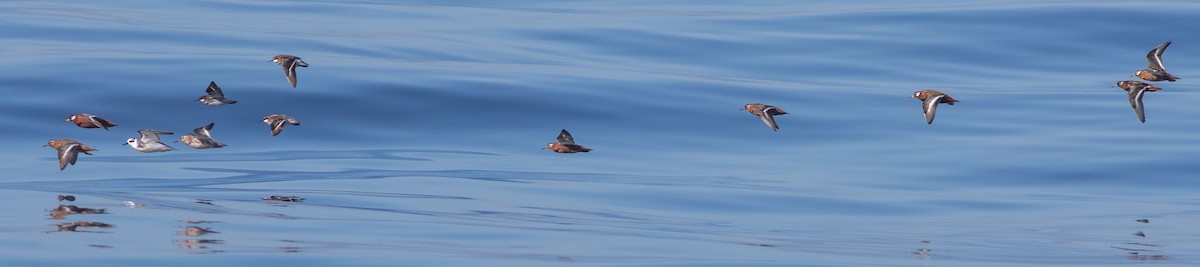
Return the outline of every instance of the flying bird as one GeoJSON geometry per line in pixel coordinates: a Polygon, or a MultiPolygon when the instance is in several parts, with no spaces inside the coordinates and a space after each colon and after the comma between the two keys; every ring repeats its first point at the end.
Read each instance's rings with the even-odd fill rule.
{"type": "Polygon", "coordinates": [[[180,137],[176,142],[181,142],[190,147],[198,149],[215,148],[226,146],[212,138],[211,131],[214,124],[210,123],[206,125],[195,129],[193,133],[186,134],[180,137]]]}
{"type": "Polygon", "coordinates": [[[1171,44],[1171,41],[1167,41],[1153,49],[1149,51],[1146,57],[1148,64],[1147,69],[1140,70],[1134,73],[1135,76],[1148,81],[1162,81],[1164,80],[1172,82],[1176,81],[1179,78],[1167,72],[1163,64],[1162,54],[1164,53],[1166,48],[1171,44]]]}
{"type": "Polygon", "coordinates": [[[285,124],[300,125],[300,121],[296,119],[286,115],[282,114],[274,114],[263,117],[262,122],[263,122],[269,125],[272,133],[272,136],[276,136],[281,133],[285,124]]]}
{"type": "Polygon", "coordinates": [[[53,139],[48,141],[48,142],[44,147],[48,146],[57,150],[57,157],[60,170],[64,170],[68,164],[73,165],[76,163],[78,157],[78,153],[83,153],[89,155],[93,155],[88,152],[96,150],[76,141],[69,139],[53,139]]]}
{"type": "Polygon", "coordinates": [[[788,114],[788,113],[781,109],[773,106],[759,103],[750,103],[752,104],[747,104],[740,110],[744,110],[758,117],[773,131],[777,131],[779,128],[773,116],[788,114]]]}
{"type": "Polygon", "coordinates": [[[944,93],[934,90],[927,90],[929,89],[915,92],[910,98],[914,98],[923,101],[923,111],[927,124],[932,124],[937,110],[937,105],[940,103],[945,103],[951,105],[959,101],[944,93]]]}
{"type": "Polygon", "coordinates": [[[129,145],[132,148],[140,152],[146,153],[159,152],[174,150],[175,149],[161,142],[159,134],[174,134],[171,132],[148,129],[144,129],[137,132],[141,135],[137,138],[128,138],[125,145],[129,145]]]}
{"type": "Polygon", "coordinates": [[[1113,86],[1121,88],[1127,92],[1128,99],[1135,114],[1142,123],[1145,123],[1145,118],[1143,100],[1144,94],[1147,92],[1157,91],[1162,89],[1160,87],[1138,81],[1126,80],[1128,81],[1119,81],[1113,86]]]}
{"type": "Polygon", "coordinates": [[[308,64],[302,60],[298,57],[291,55],[284,54],[280,54],[273,57],[272,61],[281,65],[286,78],[293,88],[297,87],[296,67],[308,67],[308,64]]]}
{"type": "Polygon", "coordinates": [[[238,102],[233,99],[225,97],[225,96],[221,88],[214,82],[210,81],[210,83],[207,88],[206,91],[207,94],[199,97],[198,101],[206,105],[213,106],[218,106],[228,104],[234,104],[238,102]]]}
{"type": "Polygon", "coordinates": [[[554,152],[561,153],[567,153],[588,152],[592,149],[576,144],[573,138],[570,133],[566,129],[562,129],[557,137],[557,142],[547,144],[544,149],[549,149],[554,152]]]}
{"type": "Polygon", "coordinates": [[[81,113],[77,114],[71,115],[64,121],[72,122],[78,126],[84,128],[102,128],[106,130],[110,127],[117,126],[117,124],[105,119],[92,114],[86,113],[81,113]]]}

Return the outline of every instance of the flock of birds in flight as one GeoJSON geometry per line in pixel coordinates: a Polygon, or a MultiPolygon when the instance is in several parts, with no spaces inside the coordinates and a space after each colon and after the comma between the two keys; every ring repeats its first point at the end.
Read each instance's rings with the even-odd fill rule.
{"type": "MultiPolygon", "coordinates": [[[[77,162],[78,154],[83,153],[89,155],[96,150],[86,145],[71,139],[51,139],[44,145],[57,150],[57,157],[60,170],[64,170],[69,165],[73,165],[77,162]]],[[[170,135],[174,132],[150,129],[138,130],[139,136],[127,139],[125,144],[137,151],[147,153],[171,151],[175,149],[162,142],[160,135],[170,135]]],[[[176,141],[196,149],[218,148],[226,146],[213,138],[211,131],[214,124],[210,123],[201,127],[194,129],[193,133],[183,135],[176,141]]],[[[281,65],[286,78],[293,88],[297,87],[296,72],[296,67],[309,67],[300,57],[284,54],[273,56],[272,61],[281,65]]],[[[89,113],[80,113],[69,116],[65,121],[73,123],[82,128],[100,128],[105,129],[119,125],[109,120],[89,113]]],[[[195,100],[209,106],[218,106],[237,103],[235,99],[227,98],[220,87],[211,81],[204,95],[195,100]]],[[[279,135],[285,125],[300,125],[300,121],[284,114],[272,114],[263,117],[262,121],[270,126],[272,136],[279,135]]]]}
{"type": "MultiPolygon", "coordinates": [[[[1162,55],[1171,42],[1167,41],[1151,50],[1147,55],[1148,68],[1136,71],[1132,76],[1148,81],[1175,81],[1179,78],[1167,72],[1163,64],[1162,55]]],[[[79,153],[89,154],[96,149],[70,139],[52,139],[45,145],[57,150],[58,162],[60,170],[76,163],[79,153]]],[[[149,129],[138,130],[139,137],[127,139],[126,144],[137,151],[147,153],[175,150],[161,141],[159,135],[173,134],[172,132],[149,129]]],[[[1158,86],[1135,80],[1118,81],[1114,86],[1127,91],[1130,104],[1139,120],[1145,122],[1144,108],[1142,99],[1145,93],[1160,90],[1158,86]]],[[[922,108],[927,124],[932,124],[939,104],[953,105],[959,101],[947,94],[939,91],[926,89],[916,92],[910,97],[922,101],[922,108]]],[[[195,129],[193,133],[182,135],[177,141],[196,149],[218,148],[226,146],[213,138],[211,132],[213,122],[195,129]]],[[[789,114],[782,109],[771,105],[759,103],[745,104],[742,109],[758,117],[773,131],[779,130],[774,116],[789,114]]],[[[544,148],[557,153],[567,153],[590,152],[590,148],[576,144],[573,137],[566,129],[562,129],[557,137],[557,142],[547,144],[544,148]]],[[[283,54],[273,57],[272,61],[281,65],[287,80],[294,89],[297,85],[295,67],[308,67],[307,63],[295,56],[283,54]]],[[[66,120],[84,128],[102,128],[106,130],[118,124],[92,114],[81,113],[69,116],[66,120]]],[[[204,95],[199,97],[197,101],[210,106],[217,106],[237,103],[236,99],[226,98],[220,87],[211,81],[204,95]]],[[[279,135],[286,124],[299,125],[299,120],[283,114],[273,114],[263,117],[262,121],[269,125],[273,136],[279,135]]]]}
{"type": "MultiPolygon", "coordinates": [[[[1168,81],[1173,82],[1180,78],[1168,73],[1163,65],[1162,55],[1172,41],[1167,41],[1152,49],[1146,56],[1148,68],[1136,71],[1131,77],[1137,77],[1147,81],[1168,81]]],[[[1135,114],[1141,122],[1145,124],[1143,97],[1146,92],[1159,91],[1160,87],[1140,81],[1127,80],[1117,82],[1113,85],[1128,92],[1128,99],[1135,114]]],[[[927,124],[932,124],[936,113],[938,104],[942,103],[953,105],[959,101],[940,91],[926,89],[914,93],[910,98],[915,98],[922,101],[923,111],[927,124]]],[[[758,117],[770,128],[774,131],[779,130],[773,116],[787,114],[782,109],[769,105],[758,103],[747,104],[743,109],[758,117]]]]}

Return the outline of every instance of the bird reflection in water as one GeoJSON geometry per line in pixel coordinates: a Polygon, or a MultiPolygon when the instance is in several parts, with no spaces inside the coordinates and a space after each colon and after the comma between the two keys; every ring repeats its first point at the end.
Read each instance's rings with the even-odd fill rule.
{"type": "MultiPolygon", "coordinates": [[[[204,250],[209,249],[207,245],[218,244],[223,244],[223,240],[207,239],[184,239],[180,240],[176,240],[177,245],[182,249],[191,250],[204,250]]],[[[222,252],[217,250],[208,250],[209,253],[222,252]]]]}
{"type": "MultiPolygon", "coordinates": [[[[281,252],[294,253],[300,252],[302,251],[302,247],[298,246],[284,246],[279,248],[281,252]]],[[[304,242],[296,240],[288,240],[284,239],[286,240],[279,240],[280,242],[289,243],[304,243],[304,242]]]]}
{"type": "MultiPolygon", "coordinates": [[[[215,223],[212,221],[187,220],[182,222],[190,224],[182,227],[182,229],[175,234],[182,236],[197,237],[210,234],[221,233],[213,230],[211,228],[195,226],[194,224],[200,224],[215,223]]],[[[224,240],[210,239],[197,239],[184,239],[176,240],[176,244],[182,249],[191,250],[208,250],[208,245],[219,244],[223,244],[224,240]]],[[[221,252],[216,250],[209,250],[208,253],[221,252]]]]}
{"type": "Polygon", "coordinates": [[[98,231],[82,230],[78,228],[83,227],[87,227],[110,228],[114,226],[106,223],[96,222],[79,221],[77,222],[68,222],[57,224],[57,230],[47,231],[47,233],[56,232],[80,232],[103,233],[110,233],[103,231],[98,231]]]}
{"type": "Polygon", "coordinates": [[[932,250],[926,247],[927,245],[931,243],[931,241],[925,240],[921,240],[920,243],[925,244],[920,247],[911,253],[914,255],[920,258],[928,258],[931,256],[930,254],[932,250]]]}
{"type": "Polygon", "coordinates": [[[287,202],[303,202],[304,198],[299,197],[295,196],[282,196],[272,195],[267,197],[263,197],[262,200],[266,200],[268,205],[280,207],[288,207],[287,202]]]}
{"type": "Polygon", "coordinates": [[[65,219],[66,215],[81,214],[106,214],[105,209],[96,209],[80,207],[73,205],[60,205],[52,210],[51,211],[51,218],[56,220],[60,220],[65,219]]]}
{"type": "Polygon", "coordinates": [[[295,196],[281,196],[274,195],[262,198],[262,200],[276,201],[289,202],[303,202],[304,198],[299,197],[295,196]]]}
{"type": "MultiPolygon", "coordinates": [[[[80,232],[109,233],[104,231],[92,231],[80,229],[81,227],[88,228],[92,227],[101,228],[110,228],[114,225],[100,222],[76,221],[78,222],[65,222],[57,224],[55,230],[48,231],[45,233],[58,232],[80,232]]],[[[105,209],[97,209],[80,207],[73,205],[60,205],[51,210],[50,217],[54,220],[64,220],[67,215],[82,214],[106,214],[105,209]]],[[[75,201],[75,196],[70,196],[58,195],[57,198],[60,202],[64,200],[75,201]]]]}
{"type": "MultiPolygon", "coordinates": [[[[1162,254],[1158,254],[1156,250],[1160,245],[1142,242],[1127,242],[1117,246],[1110,246],[1113,248],[1128,252],[1127,257],[1132,260],[1142,261],[1151,260],[1168,260],[1169,256],[1162,254]]],[[[1140,240],[1147,238],[1147,234],[1143,231],[1138,231],[1132,234],[1140,240]]],[[[1137,222],[1145,224],[1150,222],[1148,219],[1138,219],[1137,222]]]]}

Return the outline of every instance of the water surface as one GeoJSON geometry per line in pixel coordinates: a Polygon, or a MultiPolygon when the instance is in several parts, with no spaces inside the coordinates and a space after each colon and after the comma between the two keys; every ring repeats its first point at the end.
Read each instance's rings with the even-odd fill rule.
{"type": "Polygon", "coordinates": [[[1195,180],[1197,93],[1199,40],[1191,34],[1200,4],[1178,1],[1045,2],[857,1],[829,3],[685,1],[461,2],[210,2],[120,4],[13,2],[3,4],[0,81],[8,95],[0,100],[1,156],[0,211],[4,266],[58,265],[83,261],[105,265],[561,266],[571,264],[638,266],[935,266],[1124,265],[1146,261],[1174,265],[1197,264],[1195,180]],[[1175,42],[1165,54],[1167,69],[1182,79],[1146,96],[1147,123],[1137,122],[1123,91],[1110,86],[1145,66],[1144,53],[1167,39],[1175,42]],[[120,145],[140,128],[171,130],[175,138],[211,121],[224,149],[194,150],[172,142],[178,151],[145,155],[120,145]],[[51,138],[72,138],[100,150],[62,171],[56,169],[52,150],[40,146],[51,138]],[[934,124],[926,125],[911,92],[927,88],[945,91],[964,102],[942,107],[934,124]],[[751,102],[769,103],[787,110],[776,133],[738,107],[751,102]],[[556,154],[540,149],[565,127],[593,153],[556,154]],[[271,56],[282,53],[298,55],[311,65],[298,71],[299,88],[290,88],[271,56]],[[85,111],[120,123],[109,131],[77,128],[61,119],[85,111]],[[238,104],[211,108],[194,102],[212,80],[238,104]],[[304,122],[272,138],[261,117],[283,112],[304,122]],[[53,215],[59,204],[106,210],[106,214],[53,215]],[[303,202],[263,201],[270,195],[303,197],[303,202]],[[78,202],[58,203],[58,194],[76,195],[78,202]]]}

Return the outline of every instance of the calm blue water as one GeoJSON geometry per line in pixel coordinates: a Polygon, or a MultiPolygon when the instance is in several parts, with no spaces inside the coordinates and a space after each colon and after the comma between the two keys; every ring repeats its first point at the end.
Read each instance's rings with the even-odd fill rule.
{"type": "Polygon", "coordinates": [[[1198,264],[1200,205],[1195,196],[1200,149],[1199,66],[1199,3],[1178,1],[1141,2],[943,1],[805,3],[793,1],[538,1],[386,2],[146,2],[100,5],[89,2],[0,2],[0,84],[7,96],[0,99],[0,170],[0,248],[0,265],[347,266],[970,266],[1198,264]],[[1145,67],[1144,53],[1168,39],[1175,42],[1165,54],[1167,69],[1183,79],[1145,96],[1147,123],[1138,123],[1122,91],[1110,85],[1145,67]],[[168,141],[210,122],[224,149],[194,150],[172,142],[178,151],[145,155],[120,145],[140,128],[171,130],[168,141]],[[62,171],[57,170],[53,150],[40,146],[52,138],[72,138],[100,150],[62,171]],[[941,107],[935,124],[927,126],[911,93],[927,87],[949,93],[963,103],[941,107]],[[738,107],[751,102],[768,103],[787,110],[776,133],[738,107]],[[540,149],[565,127],[593,153],[557,154],[540,149]],[[299,87],[290,89],[272,55],[296,54],[312,66],[298,70],[299,87]],[[107,209],[107,214],[52,216],[59,193],[77,196],[76,206],[107,209]],[[62,119],[85,111],[120,123],[109,131],[78,128],[62,119]],[[212,80],[238,104],[213,108],[194,102],[212,80]],[[261,117],[273,113],[289,114],[304,122],[272,138],[261,117]],[[59,223],[98,222],[113,226],[58,231],[59,223]],[[259,200],[271,195],[304,197],[300,203],[259,200]]]}

